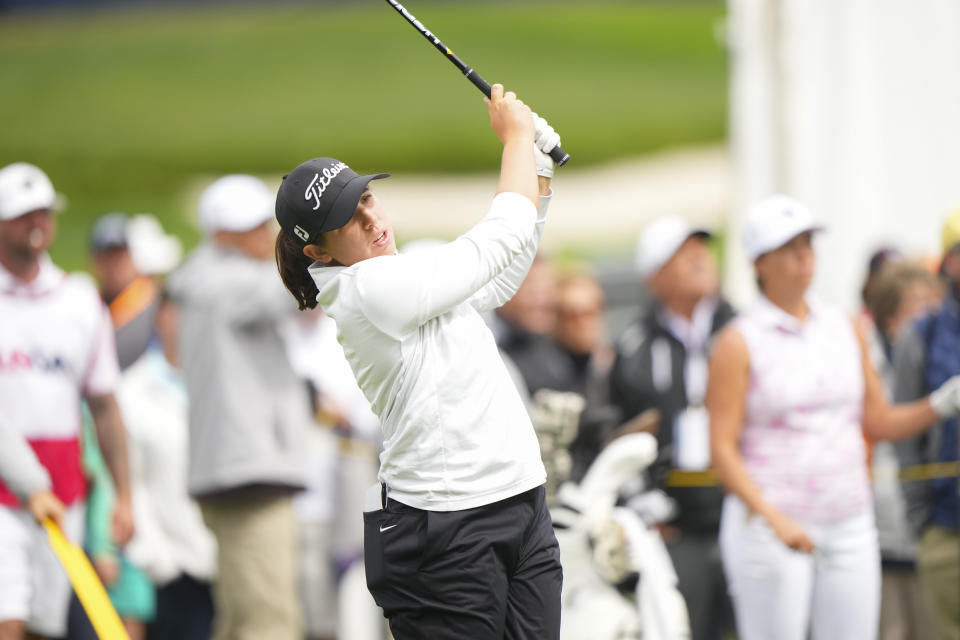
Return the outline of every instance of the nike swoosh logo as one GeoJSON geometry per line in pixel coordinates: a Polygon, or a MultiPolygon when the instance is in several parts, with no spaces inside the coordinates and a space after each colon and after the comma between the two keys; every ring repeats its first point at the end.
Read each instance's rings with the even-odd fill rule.
{"type": "Polygon", "coordinates": [[[381,526],[378,530],[382,533],[399,525],[396,524],[385,527],[381,526]]]}

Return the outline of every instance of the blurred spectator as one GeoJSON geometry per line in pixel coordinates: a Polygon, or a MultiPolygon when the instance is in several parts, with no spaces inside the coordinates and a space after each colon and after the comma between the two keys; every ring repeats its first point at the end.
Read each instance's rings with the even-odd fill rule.
{"type": "Polygon", "coordinates": [[[158,290],[153,280],[140,272],[135,263],[130,245],[128,231],[129,217],[122,213],[109,213],[99,218],[94,225],[90,238],[90,250],[94,273],[99,283],[101,295],[109,310],[115,331],[118,359],[122,370],[126,369],[142,355],[153,336],[155,315],[158,303],[158,290]]]}
{"type": "Polygon", "coordinates": [[[532,397],[540,389],[570,391],[575,383],[571,378],[568,360],[554,342],[552,336],[557,323],[557,276],[553,265],[541,255],[537,255],[523,282],[512,299],[496,310],[492,328],[499,348],[519,370],[528,394],[532,397]]]}
{"type": "MultiPolygon", "coordinates": [[[[154,319],[159,303],[159,289],[150,275],[168,271],[180,256],[179,241],[164,234],[159,222],[145,213],[132,218],[122,213],[108,213],[95,222],[90,237],[91,262],[100,287],[100,292],[111,314],[121,370],[125,370],[142,356],[155,335],[154,319]]],[[[92,564],[107,588],[112,602],[133,640],[144,637],[147,623],[153,621],[156,609],[156,592],[150,577],[114,547],[109,537],[106,522],[114,497],[113,486],[95,442],[88,439],[84,441],[84,468],[90,481],[85,547],[90,555],[92,564]]],[[[71,600],[68,640],[94,640],[97,636],[75,594],[71,600]]],[[[138,468],[132,467],[132,484],[139,484],[138,468]]],[[[89,421],[85,421],[85,432],[90,429],[89,421]]]]}
{"type": "Polygon", "coordinates": [[[207,238],[167,280],[172,297],[181,304],[180,362],[189,398],[189,444],[188,489],[200,504],[203,518],[218,542],[218,579],[214,588],[216,639],[300,640],[302,624],[297,589],[297,531],[291,496],[305,486],[304,436],[310,424],[307,393],[287,359],[280,331],[297,307],[284,288],[272,260],[275,235],[273,220],[274,197],[260,180],[251,176],[233,175],[217,180],[203,192],[199,204],[200,221],[207,238]]]}
{"type": "MultiPolygon", "coordinates": [[[[85,398],[91,411],[99,443],[116,486],[117,497],[112,518],[114,541],[124,545],[133,533],[133,525],[124,430],[113,392],[119,375],[110,319],[92,284],[85,278],[67,275],[53,264],[46,252],[55,237],[57,197],[47,176],[34,165],[15,163],[0,170],[0,405],[10,423],[25,436],[50,476],[53,493],[67,506],[62,521],[66,536],[77,543],[82,539],[86,482],[81,468],[78,426],[81,422],[81,398],[85,398]]],[[[0,485],[0,588],[6,595],[0,601],[0,637],[21,638],[25,631],[52,638],[64,635],[71,586],[41,531],[5,485],[0,485]]]]}
{"type": "Polygon", "coordinates": [[[128,432],[134,511],[139,528],[124,552],[131,563],[144,571],[156,585],[156,613],[147,635],[154,640],[204,640],[210,637],[213,615],[211,584],[215,574],[216,546],[212,535],[205,527],[198,507],[187,492],[188,436],[188,400],[184,383],[178,368],[177,338],[179,319],[177,303],[161,294],[155,317],[157,339],[122,376],[117,396],[128,432]]]}
{"type": "MultiPolygon", "coordinates": [[[[882,563],[882,587],[880,617],[880,640],[921,640],[933,637],[932,608],[924,590],[920,586],[916,573],[916,541],[907,523],[906,507],[900,482],[899,467],[893,442],[879,441],[873,444],[872,467],[875,512],[882,563]]],[[[888,264],[874,272],[864,289],[865,302],[873,322],[866,328],[872,363],[879,373],[887,396],[893,398],[893,381],[892,347],[901,331],[918,317],[929,313],[941,305],[942,287],[938,279],[921,265],[908,263],[888,264]]]]}
{"type": "Polygon", "coordinates": [[[884,246],[874,251],[869,258],[867,266],[867,274],[861,289],[861,299],[867,307],[869,306],[868,299],[870,290],[885,267],[903,262],[905,258],[898,249],[888,246],[884,246]]]}
{"type": "Polygon", "coordinates": [[[876,638],[880,599],[880,563],[863,433],[874,439],[895,439],[917,434],[935,422],[938,415],[953,415],[960,411],[960,377],[953,379],[929,398],[905,405],[889,406],[858,324],[808,295],[815,264],[811,235],[822,228],[804,206],[784,196],[774,196],[757,204],[747,217],[743,238],[745,252],[754,263],[762,297],[718,336],[710,361],[707,402],[710,413],[713,465],[727,489],[721,528],[721,549],[735,607],[740,640],[788,638],[876,638]]]}
{"type": "Polygon", "coordinates": [[[362,392],[338,341],[336,322],[319,309],[299,313],[286,332],[288,355],[296,372],[309,382],[314,394],[315,423],[305,439],[310,471],[306,491],[295,497],[294,504],[300,524],[300,590],[309,640],[349,637],[350,620],[339,616],[339,610],[353,611],[350,616],[365,615],[375,622],[383,617],[365,586],[360,593],[341,589],[348,584],[340,578],[350,570],[363,572],[363,531],[361,515],[365,489],[377,482],[379,422],[362,392]]]}
{"type": "MultiPolygon", "coordinates": [[[[936,619],[940,638],[960,638],[960,541],[958,537],[958,485],[956,473],[924,482],[911,482],[903,486],[911,528],[918,537],[917,560],[919,572],[937,611],[936,619]]],[[[943,259],[941,271],[947,280],[946,298],[941,309],[904,330],[895,350],[894,400],[909,401],[923,396],[960,372],[960,242],[960,210],[956,210],[946,219],[942,232],[943,259]]],[[[956,463],[958,456],[957,418],[949,418],[925,434],[897,445],[898,458],[903,466],[931,463],[956,463]]]]}
{"type": "MultiPolygon", "coordinates": [[[[125,552],[112,539],[109,523],[116,497],[115,488],[106,463],[96,442],[94,427],[89,412],[84,409],[82,432],[82,461],[89,487],[87,499],[86,528],[83,546],[131,640],[141,640],[146,634],[146,623],[153,620],[155,612],[155,588],[149,577],[129,560],[125,552]]],[[[76,592],[70,602],[68,630],[65,640],[98,640],[98,636],[76,592]]],[[[131,497],[136,506],[137,469],[131,459],[130,464],[131,497]]],[[[140,517],[134,508],[135,521],[140,517]]],[[[126,444],[131,445],[129,431],[126,444]]]]}
{"type": "Polygon", "coordinates": [[[554,336],[557,343],[570,358],[573,370],[574,391],[597,404],[605,404],[608,392],[606,376],[613,362],[613,350],[605,340],[605,296],[602,288],[595,278],[585,272],[564,277],[558,284],[557,303],[557,318],[554,336]]]}
{"type": "Polygon", "coordinates": [[[662,487],[677,504],[676,517],[661,529],[677,573],[679,589],[686,601],[693,640],[719,638],[733,623],[717,541],[723,490],[712,486],[668,486],[667,479],[670,470],[703,471],[710,466],[708,422],[703,405],[707,382],[707,353],[714,334],[734,316],[733,308],[719,296],[719,279],[715,262],[707,244],[709,232],[691,227],[681,218],[666,215],[650,223],[637,239],[636,272],[653,297],[653,302],[617,341],[617,355],[610,379],[611,400],[620,410],[623,421],[631,420],[650,408],[659,410],[658,459],[650,470],[657,486],[662,487]]]}
{"type": "Polygon", "coordinates": [[[619,412],[609,406],[609,373],[613,363],[614,353],[605,336],[605,293],[593,275],[583,272],[568,275],[561,279],[558,286],[557,322],[554,334],[556,343],[568,357],[571,383],[570,390],[582,396],[585,402],[575,439],[569,446],[572,466],[570,477],[578,482],[600,451],[619,421],[619,412]]]}

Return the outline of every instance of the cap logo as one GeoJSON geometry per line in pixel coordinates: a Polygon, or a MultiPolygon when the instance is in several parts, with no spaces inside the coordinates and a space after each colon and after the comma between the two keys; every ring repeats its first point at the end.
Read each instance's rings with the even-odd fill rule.
{"type": "Polygon", "coordinates": [[[309,233],[299,225],[296,225],[293,230],[294,234],[298,236],[303,242],[308,242],[309,238],[309,233]]]}
{"type": "Polygon", "coordinates": [[[339,162],[323,169],[321,173],[316,173],[314,177],[309,184],[304,194],[304,200],[309,202],[312,198],[315,203],[313,210],[319,209],[322,195],[334,177],[349,167],[344,162],[339,162]]]}

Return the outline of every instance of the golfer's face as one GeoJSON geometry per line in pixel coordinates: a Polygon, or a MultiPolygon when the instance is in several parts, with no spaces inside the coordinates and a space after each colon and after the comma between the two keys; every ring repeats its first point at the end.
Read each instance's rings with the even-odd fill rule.
{"type": "Polygon", "coordinates": [[[340,228],[324,234],[323,250],[345,267],[370,258],[386,255],[392,255],[397,251],[392,228],[379,201],[368,188],[362,195],[353,216],[347,224],[340,228]]]}

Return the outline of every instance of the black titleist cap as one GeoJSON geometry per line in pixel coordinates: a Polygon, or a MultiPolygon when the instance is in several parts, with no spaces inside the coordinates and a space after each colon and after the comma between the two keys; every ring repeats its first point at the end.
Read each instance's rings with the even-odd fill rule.
{"type": "Polygon", "coordinates": [[[344,163],[332,158],[314,158],[303,163],[285,176],[277,194],[275,210],[276,217],[282,229],[297,239],[302,246],[313,244],[319,234],[339,228],[347,224],[353,215],[362,194],[371,180],[388,177],[388,173],[360,176],[344,163]]]}

